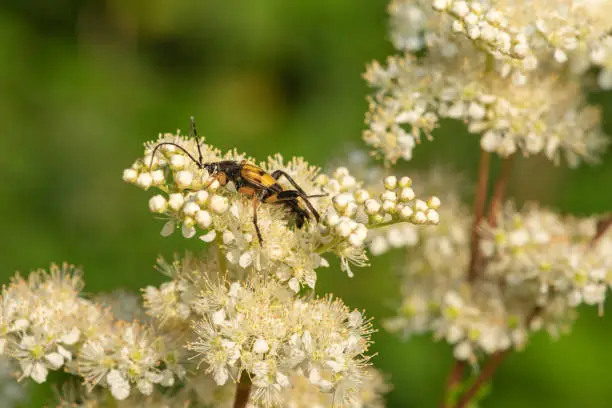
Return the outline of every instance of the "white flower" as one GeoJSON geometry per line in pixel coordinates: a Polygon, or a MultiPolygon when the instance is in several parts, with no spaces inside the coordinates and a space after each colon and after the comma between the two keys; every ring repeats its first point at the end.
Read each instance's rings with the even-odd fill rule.
{"type": "Polygon", "coordinates": [[[255,341],[255,342],[253,346],[253,351],[260,354],[268,352],[269,348],[268,344],[264,339],[260,338],[255,341]]]}
{"type": "Polygon", "coordinates": [[[121,374],[118,370],[111,370],[107,376],[106,380],[109,385],[112,394],[115,399],[120,400],[124,400],[129,396],[130,392],[130,387],[129,383],[121,374]]]}

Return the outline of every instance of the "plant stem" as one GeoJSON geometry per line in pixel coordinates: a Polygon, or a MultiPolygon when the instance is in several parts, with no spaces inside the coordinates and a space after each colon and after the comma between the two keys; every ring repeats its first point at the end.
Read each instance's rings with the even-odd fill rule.
{"type": "Polygon", "coordinates": [[[224,277],[226,277],[228,272],[227,267],[227,262],[226,258],[225,253],[222,248],[223,242],[222,243],[222,239],[219,235],[216,240],[218,261],[219,264],[219,268],[222,273],[224,277]]]}
{"type": "Polygon", "coordinates": [[[606,218],[598,221],[596,229],[596,233],[592,239],[590,243],[591,247],[595,246],[599,240],[606,232],[612,224],[612,216],[610,216],[606,218]]]}
{"type": "Polygon", "coordinates": [[[489,210],[488,220],[490,225],[494,227],[496,220],[496,216],[501,206],[502,206],[509,177],[511,172],[512,164],[512,155],[503,160],[501,172],[495,184],[489,210]]]}
{"type": "MultiPolygon", "coordinates": [[[[474,204],[474,215],[471,233],[470,260],[467,275],[470,282],[476,278],[477,274],[476,268],[478,255],[478,241],[479,237],[477,228],[484,215],[487,192],[487,187],[490,158],[490,153],[481,150],[478,179],[474,204]]],[[[454,386],[462,381],[465,369],[465,362],[456,360],[448,376],[444,392],[444,400],[441,406],[445,407],[449,394],[454,386]]]]}
{"type": "Polygon", "coordinates": [[[503,350],[505,351],[497,352],[490,357],[485,364],[482,371],[469,388],[460,399],[455,408],[465,408],[472,398],[477,394],[481,387],[489,381],[501,363],[509,353],[509,350],[503,350]]]}
{"type": "Polygon", "coordinates": [[[236,385],[236,392],[235,399],[233,407],[236,408],[246,408],[249,398],[252,384],[248,375],[246,372],[243,372],[239,381],[236,385]]]}
{"type": "Polygon", "coordinates": [[[447,408],[447,402],[450,392],[452,392],[454,387],[461,382],[464,375],[466,365],[464,361],[455,360],[450,372],[447,378],[445,389],[445,393],[444,400],[441,404],[440,408],[447,408]]]}
{"type": "Polygon", "coordinates": [[[478,240],[479,242],[478,226],[484,214],[487,192],[487,187],[489,168],[490,154],[481,149],[479,172],[478,181],[474,205],[474,215],[471,234],[470,259],[468,273],[468,280],[473,281],[477,275],[476,267],[478,259],[478,240]]]}

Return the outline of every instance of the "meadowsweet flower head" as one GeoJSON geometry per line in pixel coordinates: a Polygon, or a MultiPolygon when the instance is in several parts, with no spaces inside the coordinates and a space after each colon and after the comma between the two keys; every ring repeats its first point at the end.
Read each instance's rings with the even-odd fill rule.
{"type": "Polygon", "coordinates": [[[252,398],[253,404],[274,405],[282,404],[284,393],[290,392],[293,377],[300,372],[319,392],[333,394],[340,405],[359,398],[366,376],[369,359],[366,355],[370,342],[371,324],[357,311],[350,311],[340,300],[331,298],[311,299],[295,298],[290,289],[272,280],[264,283],[260,278],[241,283],[221,284],[201,293],[197,308],[201,316],[194,328],[198,338],[189,344],[189,349],[198,354],[201,369],[212,376],[219,386],[239,379],[241,375],[249,375],[253,385],[252,398]]]}
{"type": "Polygon", "coordinates": [[[28,377],[39,383],[46,381],[49,370],[57,370],[69,364],[72,359],[72,354],[69,350],[79,340],[81,333],[78,318],[80,307],[79,293],[83,286],[79,271],[69,265],[65,264],[60,266],[53,265],[48,274],[43,271],[32,272],[26,281],[17,275],[9,286],[3,288],[0,309],[0,351],[17,360],[21,369],[21,379],[28,377]]]}
{"type": "Polygon", "coordinates": [[[176,407],[187,408],[193,406],[194,401],[189,399],[190,395],[187,391],[183,391],[176,393],[169,393],[165,394],[157,392],[150,395],[146,395],[135,393],[125,399],[117,400],[106,390],[99,388],[91,390],[74,380],[69,380],[61,385],[62,386],[57,396],[57,401],[56,408],[104,408],[110,406],[121,408],[163,408],[176,407]]]}
{"type": "MultiPolygon", "coordinates": [[[[511,205],[497,217],[495,227],[483,226],[481,246],[488,261],[487,273],[492,276],[504,279],[508,285],[521,285],[525,282],[531,282],[539,295],[537,299],[538,305],[548,303],[548,297],[564,297],[570,307],[583,303],[603,305],[608,284],[608,272],[612,266],[610,256],[600,249],[599,245],[592,247],[591,242],[596,232],[596,218],[581,219],[561,216],[549,210],[541,209],[535,206],[529,207],[518,213],[511,205]]],[[[600,243],[603,247],[609,246],[609,237],[603,237],[600,243]]]]}
{"type": "Polygon", "coordinates": [[[0,314],[0,341],[3,353],[16,360],[20,367],[20,379],[28,377],[39,383],[45,382],[50,371],[61,369],[84,378],[90,391],[97,385],[108,387],[116,400],[123,400],[129,396],[132,388],[137,388],[143,395],[151,395],[155,384],[168,387],[186,374],[181,364],[181,344],[171,335],[158,332],[152,327],[116,319],[106,307],[79,296],[83,285],[80,271],[67,263],[60,266],[52,265],[48,273],[44,271],[32,272],[26,280],[17,275],[8,287],[3,287],[0,314]]]}
{"type": "Polygon", "coordinates": [[[369,128],[364,132],[363,139],[377,154],[393,164],[399,159],[411,160],[414,149],[422,137],[431,138],[441,119],[456,119],[465,123],[469,132],[481,135],[481,148],[505,157],[519,151],[525,155],[542,154],[557,163],[563,155],[570,166],[595,161],[607,143],[600,130],[600,112],[588,103],[580,87],[580,78],[593,59],[601,66],[600,83],[606,83],[607,40],[601,38],[612,26],[612,21],[605,12],[610,7],[604,2],[535,1],[524,7],[505,1],[484,2],[456,0],[428,2],[414,0],[393,1],[390,9],[396,47],[411,52],[426,48],[426,55],[418,58],[410,54],[389,58],[385,65],[375,62],[368,67],[365,77],[374,91],[366,119],[369,128]],[[400,28],[414,20],[419,22],[406,33],[400,28]],[[567,59],[582,69],[565,69],[567,59]]]}
{"type": "Polygon", "coordinates": [[[170,368],[177,359],[176,352],[181,346],[172,345],[172,338],[135,323],[118,322],[113,325],[108,332],[96,337],[89,338],[83,345],[79,357],[79,374],[85,378],[87,384],[92,387],[100,383],[108,387],[115,399],[121,400],[127,398],[130,394],[133,387],[145,395],[151,395],[155,384],[160,384],[167,387],[172,386],[177,378],[182,378],[185,374],[184,369],[174,370],[170,368]]]}
{"type": "MultiPolygon", "coordinates": [[[[146,189],[156,187],[162,193],[153,195],[149,202],[149,210],[168,219],[162,230],[162,235],[169,235],[178,227],[186,238],[199,237],[202,241],[215,244],[223,254],[222,264],[236,265],[245,270],[253,270],[260,274],[272,271],[274,277],[288,284],[296,293],[303,285],[314,287],[316,280],[316,269],[329,264],[323,255],[330,253],[340,256],[342,268],[352,275],[350,264],[362,266],[367,264],[365,245],[368,230],[381,224],[405,222],[415,224],[436,224],[439,219],[435,203],[419,200],[411,191],[409,186],[387,184],[385,193],[376,196],[368,193],[369,187],[350,174],[346,168],[339,167],[328,176],[299,157],[286,161],[278,154],[258,165],[272,175],[277,169],[287,174],[309,195],[324,195],[309,200],[321,218],[317,223],[314,216],[300,228],[293,209],[282,204],[260,203],[257,208],[257,224],[262,236],[262,244],[258,240],[254,220],[253,200],[236,191],[232,183],[222,187],[215,178],[188,156],[198,157],[197,142],[193,139],[167,134],[146,145],[144,158],[136,161],[123,179],[146,189]],[[155,172],[156,184],[140,181],[142,175],[155,172]],[[153,158],[153,150],[161,143],[175,143],[181,146],[163,145],[153,158]]],[[[200,144],[204,163],[211,163],[227,160],[254,163],[253,159],[233,151],[223,154],[209,145],[200,144]]],[[[281,176],[278,181],[287,191],[296,188],[281,176]]]]}
{"type": "Polygon", "coordinates": [[[408,247],[407,260],[402,273],[402,300],[397,309],[397,315],[385,322],[386,329],[406,336],[429,331],[453,345],[455,358],[475,363],[480,356],[493,354],[511,348],[522,349],[528,340],[530,332],[545,328],[553,337],[568,331],[576,315],[575,307],[582,303],[602,306],[609,283],[608,277],[612,262],[609,254],[610,242],[609,234],[599,238],[596,246],[592,244],[596,231],[596,218],[563,217],[552,211],[533,206],[527,206],[519,211],[509,202],[491,224],[483,221],[479,228],[481,259],[475,276],[469,276],[471,216],[465,206],[447,190],[443,200],[445,204],[441,209],[441,223],[437,228],[417,229],[414,244],[408,247]]]}

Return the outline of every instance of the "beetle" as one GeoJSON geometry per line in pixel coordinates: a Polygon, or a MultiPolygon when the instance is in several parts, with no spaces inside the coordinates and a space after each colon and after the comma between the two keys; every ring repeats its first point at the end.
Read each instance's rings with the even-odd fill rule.
{"type": "Polygon", "coordinates": [[[171,145],[179,149],[184,153],[201,169],[205,169],[213,178],[212,182],[216,180],[224,187],[229,181],[233,182],[238,192],[252,198],[253,214],[253,222],[260,245],[264,243],[257,221],[257,210],[260,203],[285,205],[295,217],[297,227],[301,228],[306,222],[313,218],[319,223],[320,215],[308,199],[326,196],[327,194],[308,195],[284,170],[278,170],[268,173],[256,165],[245,160],[240,161],[228,160],[204,163],[194,120],[191,116],[191,132],[197,140],[198,157],[197,159],[183,147],[173,142],[162,142],[156,145],[152,152],[151,169],[155,155],[160,146],[171,145]],[[286,189],[277,181],[284,176],[294,189],[286,189]]]}

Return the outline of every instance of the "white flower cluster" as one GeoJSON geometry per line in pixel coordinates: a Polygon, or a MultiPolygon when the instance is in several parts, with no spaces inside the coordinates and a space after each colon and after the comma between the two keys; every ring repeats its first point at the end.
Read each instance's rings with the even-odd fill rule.
{"type": "MultiPolygon", "coordinates": [[[[352,151],[342,159],[351,173],[356,177],[365,181],[369,185],[368,196],[380,198],[381,208],[386,208],[388,213],[376,227],[369,229],[366,242],[371,256],[378,256],[390,250],[415,245],[418,238],[418,231],[429,229],[429,227],[411,223],[393,223],[394,218],[401,219],[401,213],[410,211],[410,208],[404,208],[402,203],[408,198],[415,196],[425,196],[424,186],[431,192],[443,191],[449,186],[463,181],[444,173],[444,180],[428,177],[426,187],[420,182],[416,183],[414,191],[412,185],[412,179],[408,177],[398,177],[390,175],[392,170],[374,162],[365,150],[357,149],[352,151]],[[456,180],[450,181],[451,177],[456,180]]],[[[437,226],[440,218],[439,210],[440,202],[439,197],[431,196],[426,202],[416,199],[414,208],[421,212],[416,217],[422,219],[427,218],[437,226]]],[[[373,215],[380,221],[380,214],[373,215]]],[[[442,213],[446,212],[443,207],[442,213]]]]}
{"type": "Polygon", "coordinates": [[[596,218],[580,219],[560,216],[553,212],[528,206],[519,212],[509,203],[500,213],[493,226],[484,221],[479,229],[481,256],[476,264],[476,276],[468,276],[470,253],[470,232],[472,223],[467,210],[455,197],[445,195],[441,214],[442,220],[437,228],[417,229],[414,247],[409,247],[406,264],[402,272],[402,303],[398,306],[397,315],[384,323],[387,329],[405,336],[431,331],[436,338],[442,338],[454,346],[454,354],[457,359],[475,363],[479,356],[512,348],[521,349],[527,342],[530,332],[545,328],[553,337],[569,330],[576,315],[576,307],[581,303],[603,305],[608,286],[612,283],[612,236],[605,234],[593,244],[596,233],[596,218]]]}
{"type": "Polygon", "coordinates": [[[200,355],[203,369],[212,376],[219,387],[231,380],[236,381],[243,375],[248,374],[253,385],[251,400],[254,404],[287,406],[282,394],[291,391],[293,375],[300,374],[321,392],[331,393],[338,406],[343,406],[358,398],[363,384],[367,379],[369,358],[365,355],[370,345],[371,324],[357,311],[351,311],[338,299],[314,299],[296,298],[287,287],[272,280],[253,279],[242,283],[234,282],[229,285],[209,283],[210,289],[201,293],[196,306],[202,317],[196,325],[197,340],[190,343],[188,348],[200,355]]]}
{"type": "Polygon", "coordinates": [[[436,46],[452,44],[469,43],[474,47],[485,51],[506,64],[517,66],[524,70],[532,70],[543,64],[552,56],[559,65],[571,59],[581,59],[580,63],[570,61],[577,67],[588,63],[588,52],[599,45],[612,27],[611,6],[608,2],[596,0],[534,0],[520,4],[507,0],[392,0],[389,9],[392,21],[392,33],[396,47],[401,50],[416,51],[428,46],[436,46]]]}
{"type": "Polygon", "coordinates": [[[81,347],[78,357],[78,373],[85,378],[86,384],[91,388],[99,384],[107,386],[115,399],[120,400],[126,399],[130,394],[132,387],[136,387],[143,395],[152,395],[156,383],[165,387],[172,387],[177,379],[182,379],[185,375],[185,368],[179,363],[183,356],[179,345],[172,344],[170,339],[155,333],[152,329],[141,326],[138,322],[130,323],[120,321],[106,327],[96,335],[91,335],[81,347]]]}
{"type": "Polygon", "coordinates": [[[434,10],[438,12],[448,14],[452,19],[451,27],[453,32],[465,35],[477,45],[485,49],[497,58],[510,57],[508,58],[522,59],[531,54],[526,34],[521,30],[510,25],[511,19],[491,4],[503,2],[489,2],[457,0],[435,0],[431,3],[434,10]]]}
{"type": "Polygon", "coordinates": [[[32,272],[26,281],[17,275],[8,287],[3,287],[0,308],[0,354],[4,354],[17,360],[21,369],[21,379],[29,377],[39,384],[46,381],[49,370],[57,370],[71,364],[75,345],[80,339],[82,332],[78,315],[87,307],[86,302],[78,297],[82,284],[78,273],[71,266],[65,265],[59,266],[53,265],[48,275],[41,271],[32,272]]]}
{"type": "MultiPolygon", "coordinates": [[[[173,329],[182,329],[186,332],[192,329],[188,326],[192,320],[198,317],[195,309],[200,293],[210,289],[209,282],[218,282],[220,278],[218,274],[220,270],[217,257],[218,251],[209,249],[200,258],[188,252],[182,258],[177,258],[172,262],[168,262],[160,257],[157,262],[157,270],[170,277],[170,281],[163,283],[158,287],[148,286],[143,290],[144,304],[147,314],[158,321],[161,326],[174,326],[173,329]]],[[[236,279],[239,271],[237,267],[230,267],[227,271],[231,279],[236,279]]]]}
{"type": "MultiPolygon", "coordinates": [[[[396,316],[385,321],[385,326],[388,330],[401,333],[404,337],[432,330],[434,323],[439,316],[441,303],[447,292],[456,289],[458,283],[465,281],[465,275],[469,260],[469,250],[471,219],[469,211],[461,202],[458,196],[454,195],[447,190],[444,194],[445,205],[440,210],[441,222],[434,228],[426,228],[410,231],[401,242],[408,248],[405,266],[401,268],[401,279],[400,286],[402,301],[398,307],[396,316]]],[[[378,245],[383,249],[393,246],[395,241],[391,236],[382,236],[375,239],[371,243],[378,245]]],[[[433,172],[431,177],[420,179],[422,182],[437,178],[440,173],[433,172]]],[[[442,177],[452,177],[448,174],[442,177]]]]}
{"type": "Polygon", "coordinates": [[[0,352],[16,360],[21,367],[21,379],[29,377],[38,383],[46,382],[49,371],[63,368],[68,372],[84,377],[90,388],[98,384],[108,387],[116,399],[126,399],[135,385],[142,393],[148,395],[152,393],[154,384],[169,386],[184,375],[184,370],[178,363],[179,359],[173,349],[168,348],[169,339],[137,324],[117,321],[110,312],[99,305],[79,296],[83,285],[79,271],[66,264],[59,266],[53,265],[48,274],[43,271],[32,272],[26,281],[17,275],[8,287],[3,288],[0,309],[0,352]]]}
{"type": "MultiPolygon", "coordinates": [[[[133,393],[127,398],[120,400],[115,399],[113,395],[103,388],[96,388],[92,390],[88,390],[85,386],[71,379],[62,384],[55,406],[57,408],[106,408],[110,406],[117,408],[185,408],[194,407],[194,401],[191,396],[186,387],[175,393],[169,393],[165,394],[158,392],[153,393],[150,395],[145,395],[138,393],[133,393]]],[[[47,406],[52,407],[49,403],[47,406]]]]}
{"type": "MultiPolygon", "coordinates": [[[[380,255],[392,248],[397,248],[414,245],[418,239],[417,230],[420,229],[426,230],[428,228],[418,228],[413,224],[401,224],[384,222],[380,225],[390,224],[387,227],[371,230],[368,239],[369,248],[373,256],[380,255]]],[[[410,186],[412,183],[411,179],[407,177],[403,177],[398,180],[395,176],[387,176],[384,180],[384,189],[380,196],[383,203],[383,207],[394,210],[401,219],[402,213],[412,211],[411,208],[402,207],[402,202],[410,197],[414,197],[415,193],[410,186]]],[[[415,210],[422,212],[421,219],[427,218],[430,223],[435,225],[439,224],[439,217],[438,210],[440,206],[440,202],[439,197],[433,196],[426,203],[420,200],[416,200],[415,205],[415,210]]]]}
{"type": "MultiPolygon", "coordinates": [[[[52,266],[49,274],[42,271],[33,272],[27,281],[18,276],[3,290],[1,316],[3,354],[15,360],[22,368],[22,378],[29,376],[38,382],[44,382],[49,370],[63,368],[72,375],[63,385],[57,407],[103,408],[108,406],[161,408],[196,406],[233,407],[236,390],[235,382],[242,376],[249,376],[253,389],[247,406],[251,408],[277,406],[303,407],[332,405],[347,408],[383,407],[383,395],[390,389],[381,376],[370,364],[366,353],[370,345],[371,324],[357,311],[350,311],[340,300],[299,298],[286,286],[274,281],[254,280],[231,283],[220,277],[218,261],[212,249],[200,257],[189,254],[170,263],[160,260],[158,269],[173,278],[159,288],[149,287],[144,290],[145,306],[144,310],[125,291],[97,297],[117,311],[144,320],[147,324],[117,320],[105,305],[95,303],[78,296],[83,286],[79,271],[68,265],[52,266]],[[167,388],[169,392],[162,392],[157,385],[167,388]]],[[[5,381],[0,389],[6,391],[5,405],[21,396],[17,382],[5,381]]],[[[0,379],[3,374],[5,358],[0,360],[0,379]]],[[[240,271],[237,266],[229,274],[240,271]]]]}
{"type": "MultiPolygon", "coordinates": [[[[315,269],[329,265],[322,255],[332,253],[340,256],[343,269],[351,274],[349,264],[365,265],[367,258],[365,252],[365,240],[369,229],[381,223],[407,222],[417,224],[434,224],[438,222],[437,209],[439,203],[435,200],[428,202],[418,200],[410,190],[408,179],[391,186],[383,197],[371,197],[366,188],[343,168],[339,168],[330,176],[319,174],[319,169],[309,165],[302,159],[296,157],[287,163],[278,154],[260,165],[266,171],[281,170],[287,173],[309,194],[327,194],[310,200],[321,216],[319,224],[313,220],[298,229],[292,221],[293,215],[282,205],[261,204],[257,210],[257,222],[263,238],[263,246],[258,242],[254,225],[252,201],[228,185],[224,187],[186,155],[184,151],[172,145],[163,145],[155,157],[151,156],[154,147],[161,143],[170,142],[178,144],[197,158],[197,142],[193,139],[172,135],[162,135],[157,142],[147,144],[144,159],[136,161],[132,167],[124,171],[123,179],[145,189],[154,186],[163,192],[152,197],[149,203],[150,210],[167,218],[162,234],[167,236],[180,226],[185,237],[190,238],[197,235],[205,242],[212,242],[221,249],[230,264],[259,273],[274,271],[274,276],[297,292],[303,284],[313,288],[316,281],[315,269]]],[[[223,154],[210,146],[201,144],[204,162],[217,162],[221,160],[243,161],[246,157],[233,151],[223,154]]],[[[287,183],[282,185],[288,189],[294,188],[287,183]]]]}
{"type": "Polygon", "coordinates": [[[608,57],[609,39],[600,36],[612,27],[612,12],[599,16],[593,9],[611,7],[600,2],[592,7],[573,7],[575,3],[590,2],[533,1],[526,5],[501,0],[492,2],[439,0],[432,2],[417,0],[396,0],[390,6],[396,47],[409,52],[405,56],[390,57],[384,66],[375,61],[368,67],[365,78],[374,90],[366,120],[368,127],[362,138],[378,155],[393,163],[400,159],[410,160],[415,146],[423,135],[429,139],[442,118],[456,119],[465,123],[469,132],[481,135],[481,145],[484,150],[506,157],[519,150],[526,155],[542,154],[557,163],[562,152],[571,167],[582,161],[595,161],[607,143],[601,132],[599,110],[588,103],[580,85],[581,78],[591,64],[602,66],[599,83],[606,85],[609,64],[608,57]],[[563,7],[573,25],[558,25],[563,7]],[[427,48],[426,54],[417,58],[409,53],[417,50],[415,43],[427,48]],[[407,38],[400,39],[405,33],[399,27],[412,22],[417,29],[410,29],[407,38]],[[566,60],[573,46],[571,69],[555,61],[566,60]],[[583,18],[587,12],[590,17],[604,19],[592,25],[583,18]]]}
{"type": "MultiPolygon", "coordinates": [[[[295,373],[289,378],[292,384],[292,388],[285,388],[280,399],[284,402],[284,406],[291,408],[321,408],[330,407],[353,408],[381,408],[385,407],[384,401],[382,396],[391,389],[384,381],[383,376],[372,368],[368,368],[366,372],[367,379],[362,386],[359,393],[348,402],[339,401],[334,394],[321,392],[319,387],[311,382],[308,377],[301,373],[295,373]]],[[[249,408],[256,408],[252,406],[249,408]]]]}
{"type": "MultiPolygon", "coordinates": [[[[236,387],[229,383],[223,386],[218,386],[209,376],[199,375],[187,379],[186,383],[176,392],[163,394],[155,393],[150,396],[145,396],[141,394],[134,394],[124,400],[114,400],[112,395],[99,389],[89,392],[83,387],[77,384],[69,383],[63,385],[57,408],[105,408],[111,405],[117,408],[184,408],[195,407],[232,408],[234,403],[236,387]]],[[[349,403],[343,403],[334,399],[334,394],[321,392],[318,386],[314,385],[302,373],[294,372],[290,377],[291,387],[283,388],[281,398],[283,407],[294,408],[325,408],[329,407],[348,408],[383,408],[385,404],[382,396],[390,390],[390,386],[386,382],[382,375],[373,368],[366,368],[367,380],[362,385],[358,394],[349,403]]],[[[263,408],[267,406],[250,400],[245,407],[249,408],[263,408]]]]}
{"type": "Polygon", "coordinates": [[[607,236],[602,237],[596,245],[592,245],[592,240],[598,230],[595,218],[578,219],[561,217],[556,213],[535,207],[525,209],[519,213],[511,206],[497,216],[495,228],[484,224],[482,233],[481,250],[487,261],[487,275],[495,279],[502,279],[508,287],[530,284],[539,292],[538,306],[546,305],[551,297],[565,297],[565,301],[572,307],[583,303],[603,306],[608,285],[612,282],[612,239],[607,236]]]}

